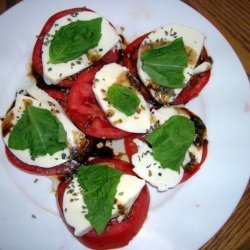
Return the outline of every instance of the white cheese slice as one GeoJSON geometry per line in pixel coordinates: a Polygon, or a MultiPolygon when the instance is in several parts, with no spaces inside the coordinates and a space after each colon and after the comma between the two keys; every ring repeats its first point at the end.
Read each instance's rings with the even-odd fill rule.
{"type": "Polygon", "coordinates": [[[93,61],[90,55],[100,58],[104,56],[107,52],[113,49],[120,42],[120,38],[113,27],[108,20],[102,17],[101,31],[102,35],[100,40],[97,46],[89,50],[87,54],[84,54],[80,57],[75,60],[71,60],[67,62],[55,64],[49,63],[49,54],[50,42],[57,31],[63,26],[67,25],[72,22],[79,20],[85,21],[95,19],[102,16],[94,12],[86,11],[81,11],[76,15],[67,15],[59,19],[55,22],[50,30],[44,38],[44,42],[42,48],[42,53],[43,73],[44,81],[48,84],[56,84],[68,77],[92,65],[93,61]]]}
{"type": "Polygon", "coordinates": [[[146,181],[150,183],[152,186],[157,187],[158,191],[166,191],[167,189],[175,187],[181,180],[183,176],[184,171],[182,167],[181,167],[179,172],[169,169],[164,169],[161,167],[159,162],[155,160],[152,154],[152,150],[146,143],[141,141],[137,139],[134,139],[134,142],[137,146],[138,150],[139,151],[132,156],[132,164],[136,167],[132,168],[135,173],[146,181]]]}
{"type": "MultiPolygon", "coordinates": [[[[21,94],[18,94],[16,98],[15,105],[9,112],[13,112],[13,118],[11,122],[14,126],[18,121],[21,117],[25,110],[25,105],[28,103],[35,107],[46,109],[52,112],[58,119],[62,124],[67,134],[67,148],[64,149],[57,152],[52,155],[48,154],[34,158],[31,157],[29,149],[23,150],[17,150],[9,148],[12,153],[19,159],[23,162],[28,164],[42,167],[47,168],[53,167],[59,165],[68,161],[72,151],[76,150],[81,147],[85,144],[85,136],[67,117],[59,104],[45,92],[38,88],[35,85],[27,89],[27,93],[36,98],[29,97],[21,94]]],[[[8,146],[9,133],[3,138],[6,145],[8,146]]]]}
{"type": "MultiPolygon", "coordinates": [[[[181,180],[183,176],[184,172],[183,167],[191,161],[191,154],[195,159],[198,164],[201,160],[202,156],[202,149],[197,147],[193,143],[190,147],[186,153],[184,160],[181,166],[179,172],[169,169],[163,169],[158,161],[154,159],[152,154],[152,150],[147,144],[138,139],[134,139],[134,142],[137,146],[138,152],[132,155],[132,163],[134,166],[133,171],[139,176],[151,184],[152,186],[157,187],[158,191],[166,191],[167,189],[175,187],[181,180]]],[[[151,114],[152,130],[160,125],[161,125],[171,117],[175,115],[180,115],[185,117],[190,118],[188,114],[180,110],[182,109],[176,109],[172,107],[168,107],[164,106],[157,110],[152,109],[151,114]]]]}
{"type": "MultiPolygon", "coordinates": [[[[178,38],[182,37],[185,47],[188,51],[189,57],[189,61],[187,66],[184,70],[184,83],[186,84],[190,79],[194,73],[194,70],[200,56],[203,47],[205,36],[200,32],[189,27],[183,25],[177,24],[170,24],[159,28],[149,34],[144,40],[141,44],[138,54],[137,68],[139,76],[142,81],[146,87],[150,85],[152,81],[151,77],[142,69],[142,63],[140,57],[142,51],[146,44],[153,44],[158,43],[163,44],[167,42],[171,42],[178,38]]],[[[155,99],[160,102],[169,102],[173,101],[174,97],[179,94],[182,88],[178,88],[174,89],[174,96],[173,93],[168,97],[160,95],[159,96],[159,92],[150,87],[150,92],[155,99]]]]}
{"type": "MultiPolygon", "coordinates": [[[[99,71],[97,73],[94,79],[93,87],[93,91],[99,104],[103,110],[107,115],[108,120],[113,126],[125,131],[129,132],[138,133],[145,133],[150,127],[150,112],[147,104],[145,100],[141,94],[132,86],[127,76],[128,72],[129,73],[127,68],[115,63],[110,64],[106,65],[99,71]],[[139,106],[136,112],[132,115],[128,116],[115,108],[113,105],[108,102],[107,98],[107,94],[108,88],[114,84],[119,84],[127,86],[132,88],[140,100],[139,106]]],[[[126,102],[126,98],[122,101],[126,102]]]]}
{"type": "MultiPolygon", "coordinates": [[[[63,198],[63,211],[65,219],[68,224],[74,228],[74,236],[81,236],[86,233],[92,229],[90,222],[84,217],[88,213],[88,209],[84,201],[83,196],[83,191],[78,182],[76,176],[71,182],[66,190],[65,190],[63,198]]],[[[119,217],[120,215],[119,210],[117,204],[121,205],[125,210],[127,214],[138,197],[141,191],[145,184],[145,181],[134,176],[125,174],[121,176],[120,181],[117,187],[115,198],[116,202],[113,207],[112,212],[112,218],[119,217]]]]}

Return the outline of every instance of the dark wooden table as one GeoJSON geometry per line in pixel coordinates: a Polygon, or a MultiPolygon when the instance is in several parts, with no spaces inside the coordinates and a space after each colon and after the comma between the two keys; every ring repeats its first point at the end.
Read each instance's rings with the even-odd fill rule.
{"type": "MultiPolygon", "coordinates": [[[[198,11],[217,27],[232,46],[238,55],[244,67],[249,78],[250,78],[250,0],[184,0],[183,1],[198,11]]],[[[231,217],[218,233],[203,246],[200,250],[207,250],[211,249],[216,250],[232,250],[236,249],[243,250],[250,250],[250,244],[250,185],[249,183],[240,202],[231,217]]],[[[0,0],[0,14],[15,4],[22,0],[0,0]]]]}

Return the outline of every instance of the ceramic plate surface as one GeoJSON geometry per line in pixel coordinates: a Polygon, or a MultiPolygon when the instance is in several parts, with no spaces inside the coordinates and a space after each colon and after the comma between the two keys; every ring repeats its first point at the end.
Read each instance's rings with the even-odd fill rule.
{"type": "MultiPolygon", "coordinates": [[[[250,95],[248,79],[238,58],[228,43],[213,25],[198,13],[181,2],[176,1],[126,0],[87,1],[69,0],[25,0],[0,16],[0,69],[0,115],[3,116],[14,99],[15,92],[33,83],[27,75],[29,71],[32,51],[36,38],[47,19],[53,14],[62,10],[75,7],[87,6],[109,19],[118,28],[124,27],[123,35],[129,41],[162,25],[173,23],[178,23],[193,27],[206,35],[205,45],[214,62],[211,79],[198,98],[189,103],[187,107],[200,116],[208,127],[209,150],[207,159],[201,169],[192,179],[165,193],[158,193],[150,187],[152,201],[147,219],[142,229],[125,249],[166,249],[170,250],[197,249],[209,240],[220,228],[230,216],[240,199],[243,193],[249,178],[250,146],[250,95]]],[[[84,248],[68,231],[61,220],[58,214],[54,191],[49,178],[36,176],[27,174],[11,166],[5,155],[3,142],[0,141],[1,173],[0,190],[0,249],[54,249],[67,249],[75,250],[84,248]]]]}

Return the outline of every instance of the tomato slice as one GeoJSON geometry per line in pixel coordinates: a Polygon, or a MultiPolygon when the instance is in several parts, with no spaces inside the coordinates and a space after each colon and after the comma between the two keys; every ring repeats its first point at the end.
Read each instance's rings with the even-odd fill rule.
{"type": "Polygon", "coordinates": [[[67,112],[76,125],[85,133],[88,135],[99,138],[121,138],[126,136],[130,134],[129,132],[123,131],[112,126],[107,119],[105,114],[100,107],[92,90],[92,86],[94,77],[97,71],[100,70],[101,66],[97,66],[92,68],[89,70],[82,73],[75,82],[71,89],[71,91],[68,97],[68,110],[67,112]]]}
{"type": "Polygon", "coordinates": [[[8,148],[9,147],[5,147],[7,157],[12,164],[13,165],[19,169],[28,173],[33,174],[44,176],[50,176],[67,174],[71,172],[72,169],[73,168],[64,164],[59,165],[54,167],[49,168],[45,168],[33,165],[30,165],[23,162],[16,157],[8,148]]]}
{"type": "Polygon", "coordinates": [[[140,45],[144,39],[148,36],[149,33],[146,34],[138,38],[128,45],[124,51],[123,60],[124,66],[125,66],[129,69],[130,73],[134,76],[138,76],[137,70],[137,66],[138,52],[140,45]]]}
{"type": "MultiPolygon", "coordinates": [[[[105,249],[110,249],[122,247],[126,246],[134,236],[138,233],[142,226],[146,218],[148,212],[150,199],[149,192],[147,186],[145,185],[141,192],[139,196],[133,205],[128,215],[125,220],[119,222],[115,219],[110,220],[110,221],[101,235],[98,236],[94,229],[93,229],[84,235],[80,237],[76,237],[81,243],[88,247],[92,249],[96,249],[100,250],[105,249]]],[[[121,160],[115,159],[96,159],[92,161],[91,160],[90,164],[102,163],[109,164],[119,170],[127,174],[135,175],[132,170],[132,166],[127,162],[121,160]]],[[[60,213],[64,222],[67,226],[71,233],[73,234],[74,229],[67,224],[64,218],[63,213],[62,207],[63,203],[63,195],[68,185],[68,182],[61,182],[58,187],[57,192],[57,197],[59,208],[60,213]]]]}
{"type": "Polygon", "coordinates": [[[67,107],[67,94],[64,92],[60,90],[56,89],[44,89],[44,91],[57,101],[63,108],[65,111],[67,107]]]}
{"type": "MultiPolygon", "coordinates": [[[[195,97],[199,95],[200,92],[205,86],[208,82],[210,77],[211,71],[212,70],[208,70],[208,71],[193,76],[190,80],[187,85],[179,94],[173,102],[172,104],[175,105],[185,104],[186,103],[195,97]]],[[[126,67],[127,67],[134,76],[138,77],[137,66],[138,52],[140,45],[145,38],[146,38],[149,33],[146,34],[138,38],[128,45],[124,52],[123,62],[126,67]]],[[[205,47],[203,47],[199,60],[199,64],[205,61],[209,61],[211,60],[208,55],[205,47]]]]}
{"type": "MultiPolygon", "coordinates": [[[[198,163],[192,166],[193,167],[189,170],[185,169],[184,172],[183,179],[182,177],[181,183],[184,182],[190,178],[199,170],[201,166],[204,162],[206,158],[207,154],[208,146],[208,142],[206,139],[203,141],[202,150],[202,155],[200,163],[198,163]]],[[[136,145],[133,140],[135,139],[139,139],[140,140],[145,141],[143,136],[141,135],[131,135],[125,138],[124,139],[124,144],[126,153],[132,165],[132,159],[131,159],[134,154],[138,152],[138,149],[136,145]]]]}
{"type": "MultiPolygon", "coordinates": [[[[43,76],[43,70],[41,53],[43,44],[43,40],[45,36],[49,31],[53,25],[56,20],[64,16],[77,12],[85,11],[94,12],[94,11],[85,7],[81,7],[83,8],[74,8],[62,11],[55,14],[48,19],[38,37],[33,50],[32,58],[32,62],[34,70],[41,76],[43,76]]],[[[95,63],[95,65],[100,64],[104,64],[118,61],[119,57],[119,49],[116,49],[109,51],[105,56],[101,58],[101,60],[95,63]]],[[[75,81],[75,77],[68,77],[59,83],[58,85],[65,88],[70,88],[74,82],[75,81]]]]}

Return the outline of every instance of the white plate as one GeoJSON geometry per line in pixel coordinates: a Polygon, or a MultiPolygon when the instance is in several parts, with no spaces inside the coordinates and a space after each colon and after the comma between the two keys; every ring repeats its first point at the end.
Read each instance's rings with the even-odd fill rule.
{"type": "MultiPolygon", "coordinates": [[[[151,189],[152,201],[149,214],[145,224],[139,234],[132,240],[127,249],[197,249],[209,240],[220,228],[230,216],[240,199],[249,178],[250,146],[250,94],[248,80],[238,59],[231,47],[215,27],[199,14],[181,2],[174,1],[128,0],[90,1],[66,0],[55,1],[47,0],[25,0],[5,13],[0,18],[0,31],[1,35],[0,44],[0,104],[2,117],[13,100],[16,91],[30,84],[30,80],[27,76],[32,50],[36,37],[46,20],[55,12],[65,9],[84,5],[96,11],[106,17],[117,27],[125,27],[124,35],[129,41],[159,26],[169,23],[183,23],[204,32],[206,36],[206,46],[214,61],[212,76],[209,83],[198,98],[187,105],[204,120],[208,128],[209,146],[209,153],[206,161],[201,170],[187,182],[168,192],[159,194],[151,189]]],[[[45,177],[37,177],[18,170],[10,165],[5,156],[3,142],[0,146],[1,165],[0,198],[0,249],[83,249],[82,245],[69,233],[58,215],[55,199],[50,180],[45,177]]]]}

